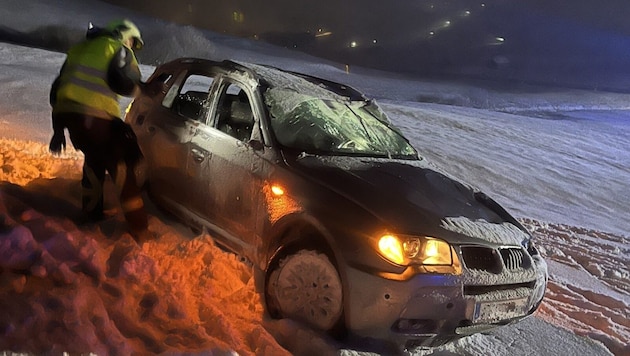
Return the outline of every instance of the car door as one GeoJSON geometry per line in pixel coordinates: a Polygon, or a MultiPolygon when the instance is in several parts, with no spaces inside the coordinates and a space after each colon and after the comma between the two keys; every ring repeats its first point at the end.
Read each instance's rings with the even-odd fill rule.
{"type": "Polygon", "coordinates": [[[261,143],[256,150],[249,141],[254,137],[258,143],[262,142],[258,126],[260,111],[255,109],[253,90],[247,86],[224,77],[216,87],[217,93],[211,113],[211,128],[200,129],[199,134],[192,137],[191,145],[193,149],[203,153],[206,158],[191,156],[191,165],[198,165],[199,173],[198,178],[209,183],[203,188],[209,190],[208,196],[198,194],[192,198],[191,202],[202,215],[210,217],[214,230],[220,233],[225,243],[238,250],[251,249],[258,244],[256,231],[256,217],[262,191],[262,169],[256,168],[266,164],[259,154],[263,149],[261,143]]]}
{"type": "Polygon", "coordinates": [[[152,194],[178,210],[186,211],[188,201],[193,191],[191,175],[195,173],[189,170],[190,142],[192,136],[197,132],[197,128],[206,121],[209,106],[208,99],[213,80],[212,76],[188,70],[179,74],[159,103],[154,103],[154,107],[141,124],[142,145],[148,160],[148,168],[150,187],[152,194]]]}

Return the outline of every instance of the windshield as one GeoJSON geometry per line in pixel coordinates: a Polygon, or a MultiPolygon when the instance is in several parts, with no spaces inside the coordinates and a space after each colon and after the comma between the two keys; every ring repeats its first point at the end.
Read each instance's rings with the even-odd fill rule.
{"type": "Polygon", "coordinates": [[[351,101],[329,97],[324,99],[296,93],[290,90],[271,89],[264,94],[271,114],[271,128],[280,144],[287,147],[320,154],[344,154],[377,157],[390,157],[416,159],[417,153],[404,137],[387,122],[384,114],[376,107],[365,101],[351,101]]]}

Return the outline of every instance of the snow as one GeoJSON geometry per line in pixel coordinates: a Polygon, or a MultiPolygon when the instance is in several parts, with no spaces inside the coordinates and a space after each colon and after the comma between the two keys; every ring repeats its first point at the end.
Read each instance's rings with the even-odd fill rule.
{"type": "Polygon", "coordinates": [[[506,223],[498,224],[490,223],[484,220],[479,220],[473,221],[466,217],[447,217],[442,222],[443,228],[469,236],[485,240],[493,243],[511,245],[519,245],[528,237],[525,233],[512,224],[506,223]]]}
{"type": "MultiPolygon", "coordinates": [[[[147,64],[182,56],[202,55],[217,61],[226,58],[274,65],[347,83],[373,97],[429,163],[477,187],[499,202],[532,232],[536,243],[549,265],[550,279],[545,300],[534,316],[512,325],[468,337],[436,349],[414,351],[419,355],[611,355],[630,355],[630,220],[625,218],[630,208],[628,181],[630,174],[630,95],[626,94],[524,86],[504,87],[487,83],[426,81],[356,68],[345,74],[343,66],[266,45],[159,22],[95,0],[67,0],[54,6],[43,0],[22,1],[1,0],[3,26],[22,33],[25,39],[45,33],[83,33],[88,20],[98,25],[118,16],[131,16],[145,34],[147,64]]],[[[251,265],[215,246],[207,233],[195,234],[149,204],[150,230],[161,238],[138,247],[126,231],[111,182],[106,185],[106,207],[112,216],[99,223],[79,223],[82,155],[71,148],[58,158],[49,154],[46,146],[51,135],[48,89],[63,62],[64,54],[0,42],[0,292],[0,350],[28,353],[161,354],[264,355],[307,354],[372,355],[392,352],[371,340],[350,339],[342,344],[290,320],[270,320],[265,314],[253,280],[251,265]]],[[[152,65],[141,67],[145,78],[153,71],[152,65]]]]}

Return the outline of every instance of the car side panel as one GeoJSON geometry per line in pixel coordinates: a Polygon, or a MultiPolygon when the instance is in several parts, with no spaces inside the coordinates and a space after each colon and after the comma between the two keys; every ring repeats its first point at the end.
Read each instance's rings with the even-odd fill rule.
{"type": "Polygon", "coordinates": [[[179,202],[185,202],[190,194],[187,189],[190,185],[186,167],[188,159],[188,149],[187,145],[194,128],[191,122],[167,109],[156,105],[145,117],[141,122],[135,121],[134,128],[141,148],[147,158],[148,176],[151,191],[163,198],[179,202]]]}
{"type": "Polygon", "coordinates": [[[232,240],[233,236],[238,236],[242,242],[238,242],[244,250],[254,250],[258,246],[256,228],[257,207],[261,200],[264,177],[256,174],[255,165],[266,164],[249,145],[217,130],[207,128],[200,132],[192,139],[191,146],[195,151],[204,152],[209,156],[202,162],[195,162],[195,155],[190,155],[191,167],[196,165],[197,175],[195,181],[195,194],[191,200],[191,204],[199,214],[206,216],[226,234],[225,238],[232,240]]]}
{"type": "Polygon", "coordinates": [[[217,202],[217,198],[213,193],[218,173],[213,171],[211,162],[213,158],[213,146],[212,142],[216,141],[219,135],[217,131],[205,125],[199,125],[192,136],[188,145],[187,168],[187,173],[190,178],[190,190],[194,192],[189,198],[187,206],[196,214],[215,225],[217,221],[220,210],[217,202]]]}

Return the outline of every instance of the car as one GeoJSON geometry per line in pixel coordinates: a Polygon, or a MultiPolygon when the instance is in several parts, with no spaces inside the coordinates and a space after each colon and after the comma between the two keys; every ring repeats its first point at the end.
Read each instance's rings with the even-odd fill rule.
{"type": "Polygon", "coordinates": [[[144,86],[143,93],[130,104],[125,120],[134,130],[145,158],[147,188],[152,201],[191,227],[209,232],[218,245],[247,259],[253,266],[259,290],[269,315],[276,318],[291,318],[334,335],[354,335],[395,344],[402,348],[437,346],[464,336],[519,321],[533,313],[542,302],[548,280],[547,265],[533,243],[531,234],[510,214],[486,194],[453,177],[426,160],[374,101],[350,86],[330,80],[260,64],[182,57],[157,67],[144,86]]]}

